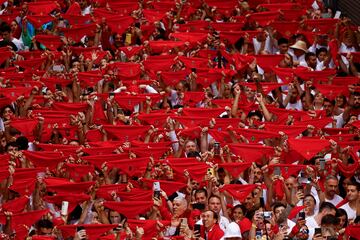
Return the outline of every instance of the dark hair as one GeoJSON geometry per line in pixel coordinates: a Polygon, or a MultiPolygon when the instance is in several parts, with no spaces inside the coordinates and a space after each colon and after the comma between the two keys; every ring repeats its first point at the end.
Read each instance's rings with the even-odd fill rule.
{"type": "Polygon", "coordinates": [[[335,106],[335,100],[331,100],[327,98],[324,98],[324,102],[328,102],[333,106],[335,106]]]}
{"type": "Polygon", "coordinates": [[[10,146],[19,148],[19,145],[15,142],[10,142],[6,144],[5,149],[6,153],[8,150],[8,149],[10,146]]]}
{"type": "Polygon", "coordinates": [[[51,229],[54,227],[53,224],[53,222],[47,219],[43,219],[39,220],[36,224],[36,225],[38,229],[42,228],[51,229]]]}
{"type": "Polygon", "coordinates": [[[215,195],[210,195],[208,199],[208,201],[209,203],[211,198],[216,198],[220,200],[221,202],[221,198],[219,196],[215,195]]]}
{"type": "Polygon", "coordinates": [[[311,52],[307,52],[305,55],[305,61],[308,61],[310,57],[316,57],[315,53],[311,52]]]}
{"type": "Polygon", "coordinates": [[[252,110],[254,111],[250,111],[247,116],[247,118],[251,118],[253,116],[258,116],[260,120],[264,117],[263,116],[260,111],[256,110],[252,110]]]}
{"type": "Polygon", "coordinates": [[[329,202],[322,202],[319,208],[319,212],[321,212],[326,209],[328,210],[332,210],[337,211],[336,207],[331,203],[329,202]]]}
{"type": "Polygon", "coordinates": [[[0,27],[0,31],[1,33],[5,32],[9,32],[10,34],[11,30],[10,24],[9,26],[6,22],[2,22],[4,23],[1,23],[0,27]]]}
{"type": "Polygon", "coordinates": [[[345,221],[344,226],[340,226],[342,227],[346,227],[348,224],[348,217],[347,213],[344,209],[340,208],[338,210],[337,208],[336,217],[339,218],[343,216],[345,216],[345,221]]]}
{"type": "Polygon", "coordinates": [[[207,210],[213,213],[213,217],[216,221],[218,224],[219,220],[219,214],[212,210],[207,210]]]}
{"type": "Polygon", "coordinates": [[[321,220],[321,226],[334,225],[338,225],[339,223],[339,219],[335,216],[331,214],[326,214],[328,215],[323,216],[321,220]]]}
{"type": "Polygon", "coordinates": [[[286,205],[284,203],[280,202],[276,202],[272,204],[272,209],[274,213],[276,209],[280,207],[284,207],[286,210],[286,205]]]}
{"type": "Polygon", "coordinates": [[[323,48],[316,49],[316,56],[318,57],[320,53],[324,52],[327,53],[328,53],[328,50],[327,49],[322,47],[323,48]]]}
{"type": "Polygon", "coordinates": [[[357,191],[360,191],[360,183],[355,180],[356,181],[351,181],[348,185],[348,186],[351,185],[356,187],[357,191]]]}
{"type": "Polygon", "coordinates": [[[203,193],[204,193],[206,197],[208,197],[208,193],[207,192],[204,188],[199,188],[201,189],[197,189],[195,192],[194,196],[196,196],[196,194],[203,193]]]}
{"type": "Polygon", "coordinates": [[[277,43],[278,45],[278,46],[282,44],[289,44],[289,40],[285,38],[279,38],[277,43]]]}
{"type": "Polygon", "coordinates": [[[19,150],[27,150],[29,146],[28,145],[29,141],[28,140],[25,136],[21,136],[17,138],[16,141],[16,142],[18,145],[19,150]]]}

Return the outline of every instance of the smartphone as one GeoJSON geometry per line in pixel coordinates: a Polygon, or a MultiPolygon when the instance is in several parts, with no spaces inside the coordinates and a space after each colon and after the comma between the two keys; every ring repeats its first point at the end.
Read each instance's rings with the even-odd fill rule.
{"type": "Polygon", "coordinates": [[[207,170],[207,174],[213,177],[215,177],[215,172],[213,168],[208,168],[207,170]]]}
{"type": "Polygon", "coordinates": [[[196,68],[191,68],[191,70],[194,74],[195,73],[197,72],[196,68]]]}
{"type": "Polygon", "coordinates": [[[153,185],[154,197],[158,199],[160,199],[161,195],[160,182],[154,182],[153,185]]]}
{"type": "Polygon", "coordinates": [[[188,223],[187,218],[181,218],[180,220],[182,225],[185,225],[183,226],[188,225],[188,223]]]}
{"type": "Polygon", "coordinates": [[[61,215],[63,216],[67,216],[68,214],[68,210],[69,202],[67,201],[62,201],[61,211],[61,215]]]}
{"type": "Polygon", "coordinates": [[[265,202],[263,197],[260,197],[260,207],[264,208],[265,206],[265,202]]]}
{"type": "Polygon", "coordinates": [[[205,209],[205,204],[201,203],[193,203],[192,206],[193,209],[197,209],[201,211],[205,209]]]}
{"type": "Polygon", "coordinates": [[[270,220],[272,217],[272,212],[271,211],[268,211],[264,212],[264,219],[266,220],[270,220]]]}
{"type": "Polygon", "coordinates": [[[215,142],[214,145],[214,154],[216,155],[220,155],[220,143],[219,142],[215,142]]]}
{"type": "Polygon", "coordinates": [[[326,159],[322,158],[320,160],[320,170],[323,170],[321,171],[325,170],[325,160],[326,159]]]}
{"type": "Polygon", "coordinates": [[[201,238],[201,225],[199,224],[195,224],[194,227],[194,235],[196,236],[195,239],[199,239],[200,236],[201,238]]]}
{"type": "Polygon", "coordinates": [[[303,191],[304,190],[304,186],[300,184],[297,188],[298,190],[299,191],[303,191]]]}
{"type": "Polygon", "coordinates": [[[274,170],[274,175],[277,176],[281,176],[281,171],[279,167],[275,167],[274,170]]]}
{"type": "Polygon", "coordinates": [[[305,218],[305,212],[299,212],[298,218],[304,220],[305,218]]]}
{"type": "Polygon", "coordinates": [[[85,229],[84,226],[77,226],[76,229],[77,233],[78,232],[85,229]]]}
{"type": "Polygon", "coordinates": [[[320,234],[321,236],[322,232],[321,228],[315,228],[314,235],[315,236],[320,234]]]}

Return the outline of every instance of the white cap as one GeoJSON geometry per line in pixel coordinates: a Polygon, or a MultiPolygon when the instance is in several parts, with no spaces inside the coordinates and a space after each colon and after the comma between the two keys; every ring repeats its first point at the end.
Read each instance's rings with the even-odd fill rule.
{"type": "Polygon", "coordinates": [[[242,237],[239,225],[235,222],[231,222],[226,228],[224,236],[220,239],[222,240],[226,240],[228,238],[233,238],[237,237],[240,238],[242,237]]]}

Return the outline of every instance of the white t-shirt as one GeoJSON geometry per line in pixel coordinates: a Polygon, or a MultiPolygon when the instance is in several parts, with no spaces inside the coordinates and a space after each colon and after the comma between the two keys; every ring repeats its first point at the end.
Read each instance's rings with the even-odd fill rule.
{"type": "Polygon", "coordinates": [[[344,209],[347,213],[349,221],[350,220],[352,220],[356,218],[356,208],[355,210],[350,207],[348,202],[347,204],[346,202],[346,204],[340,207],[340,208],[344,209]]]}
{"type": "Polygon", "coordinates": [[[325,197],[325,202],[329,202],[333,204],[335,206],[340,203],[343,199],[343,198],[336,194],[335,194],[333,199],[329,200],[331,199],[326,199],[325,197]]]}

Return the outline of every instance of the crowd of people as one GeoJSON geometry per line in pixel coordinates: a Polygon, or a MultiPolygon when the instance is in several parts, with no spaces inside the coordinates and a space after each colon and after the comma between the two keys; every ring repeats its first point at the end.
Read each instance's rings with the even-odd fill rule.
{"type": "Polygon", "coordinates": [[[78,0],[38,1],[1,0],[0,21],[0,167],[0,238],[24,240],[72,239],[76,240],[115,239],[190,239],[203,240],[238,239],[253,240],[360,239],[360,141],[360,28],[338,10],[334,1],[310,0],[149,0],[78,0]]]}

